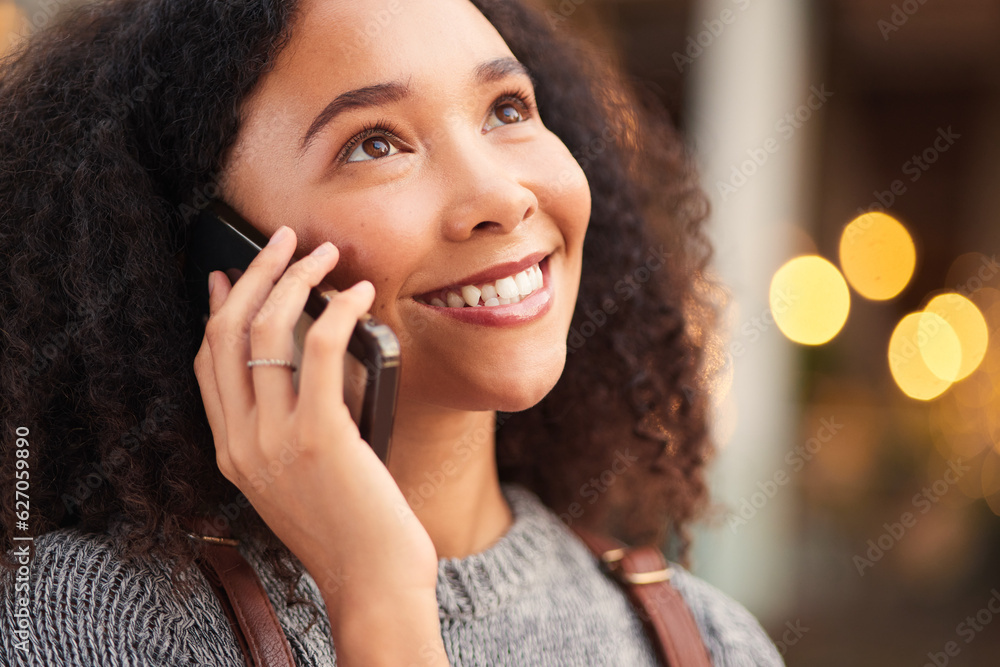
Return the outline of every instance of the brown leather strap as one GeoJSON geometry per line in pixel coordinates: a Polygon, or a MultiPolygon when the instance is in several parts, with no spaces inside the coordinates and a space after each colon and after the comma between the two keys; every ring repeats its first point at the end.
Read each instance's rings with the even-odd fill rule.
{"type": "Polygon", "coordinates": [[[216,594],[232,626],[247,665],[251,667],[296,667],[290,646],[260,579],[252,567],[243,557],[226,531],[218,530],[208,521],[188,521],[192,534],[199,542],[201,554],[198,563],[216,594]]]}
{"type": "MultiPolygon", "coordinates": [[[[670,570],[661,552],[650,546],[631,548],[610,537],[573,527],[574,531],[599,560],[603,568],[624,587],[658,652],[660,659],[669,667],[712,667],[694,618],[680,594],[669,583],[670,570]]],[[[202,555],[198,563],[217,596],[232,626],[247,665],[253,667],[295,667],[290,646],[257,574],[241,555],[227,532],[218,530],[207,521],[187,521],[193,536],[198,540],[202,555]]]]}
{"type": "Polygon", "coordinates": [[[613,538],[576,527],[571,527],[600,561],[605,571],[612,575],[625,589],[652,641],[658,647],[660,660],[670,667],[711,667],[711,663],[696,623],[687,604],[669,581],[671,571],[662,553],[652,546],[630,548],[613,538]]]}

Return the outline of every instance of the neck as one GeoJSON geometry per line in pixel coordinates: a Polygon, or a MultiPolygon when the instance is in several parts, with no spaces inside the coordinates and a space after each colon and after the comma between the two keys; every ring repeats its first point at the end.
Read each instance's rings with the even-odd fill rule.
{"type": "Polygon", "coordinates": [[[483,551],[506,533],[513,520],[511,511],[501,492],[495,457],[495,411],[469,412],[401,401],[397,408],[389,470],[404,496],[433,541],[439,558],[461,558],[483,551]]]}

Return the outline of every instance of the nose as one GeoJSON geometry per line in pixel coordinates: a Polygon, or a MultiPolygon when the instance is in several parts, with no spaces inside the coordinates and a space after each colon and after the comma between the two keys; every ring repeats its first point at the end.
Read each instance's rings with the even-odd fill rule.
{"type": "Polygon", "coordinates": [[[481,140],[465,143],[442,155],[444,176],[449,194],[446,200],[442,215],[444,237],[454,241],[468,240],[475,233],[509,233],[524,221],[534,216],[538,209],[538,199],[524,170],[523,164],[503,154],[502,149],[481,140]],[[480,145],[470,147],[470,143],[480,145]]]}

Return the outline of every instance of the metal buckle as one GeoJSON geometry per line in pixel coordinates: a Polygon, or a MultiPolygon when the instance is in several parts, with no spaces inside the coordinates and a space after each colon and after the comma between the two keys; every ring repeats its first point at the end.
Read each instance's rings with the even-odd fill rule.
{"type": "Polygon", "coordinates": [[[621,576],[629,583],[638,585],[655,583],[668,581],[672,575],[672,570],[668,567],[663,569],[649,572],[633,573],[629,573],[621,572],[621,576]]]}
{"type": "Polygon", "coordinates": [[[192,539],[198,540],[213,544],[235,547],[239,545],[239,539],[225,538],[206,535],[200,535],[188,532],[187,531],[187,536],[192,539]]]}
{"type": "Polygon", "coordinates": [[[616,548],[607,551],[601,554],[601,560],[608,565],[611,566],[618,563],[624,556],[626,552],[626,548],[616,548]]]}
{"type": "Polygon", "coordinates": [[[626,548],[615,548],[601,554],[601,559],[610,571],[620,580],[628,584],[641,585],[669,581],[673,573],[669,566],[663,569],[653,571],[632,573],[625,572],[621,567],[621,560],[625,557],[626,548]]]}

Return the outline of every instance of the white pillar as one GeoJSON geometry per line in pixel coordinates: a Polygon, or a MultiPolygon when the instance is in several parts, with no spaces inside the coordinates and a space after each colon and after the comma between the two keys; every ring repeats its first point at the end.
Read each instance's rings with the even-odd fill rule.
{"type": "Polygon", "coordinates": [[[793,348],[769,318],[768,291],[772,273],[792,255],[793,226],[802,226],[808,166],[804,146],[817,114],[804,121],[800,106],[811,100],[816,107],[826,103],[809,89],[822,90],[823,81],[810,79],[806,5],[800,0],[701,0],[686,48],[691,61],[675,58],[689,79],[691,132],[705,187],[713,203],[710,231],[716,251],[713,265],[731,294],[728,354],[733,380],[727,402],[718,409],[715,429],[720,449],[708,475],[714,499],[738,512],[743,498],[762,506],[742,525],[726,519],[719,527],[699,531],[694,552],[695,571],[747,606],[762,619],[782,623],[795,586],[794,524],[798,480],[783,458],[796,443],[798,418],[793,391],[797,371],[793,348]],[[791,480],[775,488],[768,484],[783,469],[791,480]]]}

